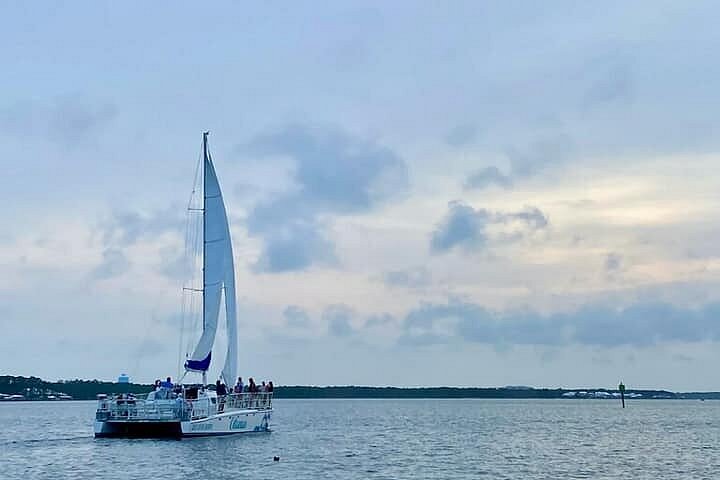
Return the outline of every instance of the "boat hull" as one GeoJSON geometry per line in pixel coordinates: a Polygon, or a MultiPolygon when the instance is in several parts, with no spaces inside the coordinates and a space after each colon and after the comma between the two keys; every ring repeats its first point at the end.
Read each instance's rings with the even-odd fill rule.
{"type": "Polygon", "coordinates": [[[182,437],[181,421],[162,421],[158,422],[148,421],[139,422],[131,421],[96,421],[94,427],[94,433],[96,438],[178,438],[182,437]]]}
{"type": "Polygon", "coordinates": [[[269,426],[272,410],[242,410],[221,413],[204,418],[185,421],[116,421],[96,421],[94,426],[95,438],[174,438],[228,435],[243,433],[251,433],[270,432],[269,426]]]}
{"type": "Polygon", "coordinates": [[[262,411],[232,411],[211,416],[203,419],[199,419],[186,422],[181,422],[182,436],[186,437],[197,436],[226,435],[240,433],[268,432],[272,410],[264,410],[262,411]]]}

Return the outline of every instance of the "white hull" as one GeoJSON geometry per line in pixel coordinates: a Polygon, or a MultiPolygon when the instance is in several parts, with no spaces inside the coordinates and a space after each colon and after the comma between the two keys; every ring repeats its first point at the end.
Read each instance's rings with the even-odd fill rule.
{"type": "Polygon", "coordinates": [[[234,410],[209,416],[205,418],[187,421],[172,420],[168,421],[121,420],[95,421],[94,432],[96,437],[192,437],[226,435],[244,433],[269,432],[269,426],[272,410],[234,410]]]}
{"type": "Polygon", "coordinates": [[[265,432],[269,431],[269,424],[272,411],[265,410],[261,411],[253,410],[241,410],[218,414],[206,418],[185,422],[181,422],[182,436],[200,436],[233,434],[238,433],[265,432]]]}

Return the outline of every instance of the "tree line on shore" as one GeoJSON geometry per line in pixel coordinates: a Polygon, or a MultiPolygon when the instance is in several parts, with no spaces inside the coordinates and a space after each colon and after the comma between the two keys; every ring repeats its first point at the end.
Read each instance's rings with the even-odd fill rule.
{"type": "MultiPolygon", "coordinates": [[[[394,387],[340,386],[275,386],[274,398],[293,398],[297,399],[310,398],[445,398],[469,398],[542,399],[567,398],[569,392],[583,393],[590,392],[616,392],[616,390],[600,388],[590,389],[545,389],[526,387],[505,387],[487,388],[465,387],[424,387],[416,388],[394,387]]],[[[29,400],[46,398],[50,395],[62,394],[68,395],[77,400],[90,400],[102,393],[127,393],[142,394],[150,392],[154,387],[150,384],[121,383],[78,379],[49,382],[36,377],[10,376],[0,376],[0,394],[9,395],[22,395],[29,400]]],[[[676,393],[664,390],[633,390],[627,389],[626,394],[634,393],[640,395],[636,398],[720,399],[720,392],[704,392],[676,393]]]]}

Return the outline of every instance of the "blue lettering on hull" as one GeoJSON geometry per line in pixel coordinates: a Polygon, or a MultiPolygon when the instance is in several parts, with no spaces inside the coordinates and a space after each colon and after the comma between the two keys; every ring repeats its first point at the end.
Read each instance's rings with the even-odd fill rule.
{"type": "Polygon", "coordinates": [[[203,422],[205,423],[192,424],[191,427],[191,431],[209,431],[213,429],[212,423],[208,422],[203,422]]]}
{"type": "Polygon", "coordinates": [[[230,421],[230,426],[228,427],[232,430],[236,430],[245,429],[247,426],[247,421],[239,419],[237,416],[230,421]]]}

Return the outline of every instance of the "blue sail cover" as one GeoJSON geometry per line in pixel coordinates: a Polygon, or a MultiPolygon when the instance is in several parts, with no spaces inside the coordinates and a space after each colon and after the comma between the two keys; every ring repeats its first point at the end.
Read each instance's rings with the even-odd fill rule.
{"type": "Polygon", "coordinates": [[[184,366],[186,370],[191,371],[203,372],[208,370],[209,366],[211,362],[211,352],[209,352],[205,358],[201,360],[195,360],[189,359],[186,361],[184,366]]]}

